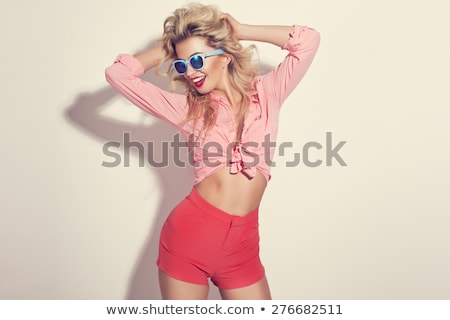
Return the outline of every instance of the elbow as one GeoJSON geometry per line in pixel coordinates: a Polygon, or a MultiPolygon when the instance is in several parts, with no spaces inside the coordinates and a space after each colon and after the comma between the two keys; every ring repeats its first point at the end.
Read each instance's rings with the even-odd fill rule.
{"type": "Polygon", "coordinates": [[[302,34],[301,34],[299,43],[300,45],[299,51],[300,51],[304,54],[310,53],[313,57],[314,56],[318,49],[320,44],[321,38],[320,33],[316,30],[313,28],[308,27],[304,27],[302,34]]]}
{"type": "Polygon", "coordinates": [[[310,45],[312,47],[317,49],[319,47],[321,39],[321,35],[320,34],[317,30],[313,28],[307,27],[307,41],[310,45]]]}
{"type": "Polygon", "coordinates": [[[119,84],[133,80],[137,77],[143,72],[139,70],[137,72],[136,70],[140,65],[137,67],[133,65],[133,60],[130,60],[127,55],[120,55],[113,64],[107,67],[104,72],[106,81],[113,86],[121,85],[119,84]],[[121,62],[125,60],[125,63],[121,62]]]}
{"type": "Polygon", "coordinates": [[[105,69],[105,78],[107,82],[111,85],[115,84],[116,74],[114,71],[114,65],[111,65],[105,69]]]}
{"type": "Polygon", "coordinates": [[[316,47],[319,47],[321,39],[321,37],[320,33],[316,30],[314,30],[314,40],[316,47]]]}
{"type": "Polygon", "coordinates": [[[106,81],[113,87],[117,89],[119,87],[123,86],[123,82],[124,83],[127,76],[121,69],[119,65],[115,63],[105,69],[104,73],[106,81]]]}

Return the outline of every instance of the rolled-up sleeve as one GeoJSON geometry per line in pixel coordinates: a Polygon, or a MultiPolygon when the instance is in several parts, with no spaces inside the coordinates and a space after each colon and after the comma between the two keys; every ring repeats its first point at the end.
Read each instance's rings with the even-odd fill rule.
{"type": "Polygon", "coordinates": [[[169,92],[160,88],[153,84],[140,78],[144,72],[142,65],[134,56],[127,54],[120,54],[116,59],[112,65],[106,68],[105,75],[107,82],[131,102],[143,110],[158,118],[168,122],[177,127],[178,127],[183,120],[187,112],[187,96],[169,92]]]}
{"type": "Polygon", "coordinates": [[[301,26],[295,25],[289,35],[288,41],[284,45],[282,49],[288,50],[289,52],[283,61],[273,70],[262,77],[262,83],[267,93],[275,98],[279,108],[284,101],[299,83],[307,71],[313,60],[320,43],[320,34],[315,29],[305,26],[301,26]]]}

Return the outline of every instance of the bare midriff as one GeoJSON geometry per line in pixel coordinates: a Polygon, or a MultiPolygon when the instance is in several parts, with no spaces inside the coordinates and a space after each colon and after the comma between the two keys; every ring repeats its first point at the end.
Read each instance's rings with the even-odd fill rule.
{"type": "Polygon", "coordinates": [[[263,195],[267,184],[267,181],[263,174],[257,171],[256,175],[250,179],[242,173],[232,174],[229,173],[229,168],[225,167],[194,185],[198,192],[206,201],[218,208],[232,215],[243,216],[259,207],[263,195]]]}

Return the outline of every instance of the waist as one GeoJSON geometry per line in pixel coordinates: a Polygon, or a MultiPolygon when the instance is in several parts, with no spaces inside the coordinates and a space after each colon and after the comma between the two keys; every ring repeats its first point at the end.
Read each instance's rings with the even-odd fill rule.
{"type": "Polygon", "coordinates": [[[191,192],[185,199],[190,201],[205,214],[230,226],[237,227],[247,225],[258,225],[258,208],[255,209],[242,216],[237,215],[233,215],[221,209],[216,207],[205,199],[199,193],[195,187],[193,187],[191,192]]]}
{"type": "Polygon", "coordinates": [[[230,174],[228,168],[224,167],[201,181],[195,185],[195,189],[203,199],[212,205],[232,215],[243,216],[258,208],[262,199],[267,183],[266,179],[261,172],[257,172],[255,176],[250,179],[240,172],[234,174],[230,174]]]}

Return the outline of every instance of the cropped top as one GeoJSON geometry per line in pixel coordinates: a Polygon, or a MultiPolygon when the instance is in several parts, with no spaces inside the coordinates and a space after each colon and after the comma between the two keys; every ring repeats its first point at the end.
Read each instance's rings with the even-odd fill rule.
{"type": "MultiPolygon", "coordinates": [[[[233,111],[225,98],[210,93],[211,99],[218,103],[218,113],[215,125],[200,139],[193,142],[192,153],[195,178],[194,185],[224,167],[228,165],[230,174],[242,173],[250,179],[254,177],[257,169],[263,174],[267,181],[270,179],[271,160],[275,152],[274,145],[277,136],[279,115],[281,105],[303,77],[312,62],[320,42],[320,36],[317,31],[306,26],[295,25],[290,33],[287,41],[282,48],[288,50],[288,54],[276,68],[266,74],[255,77],[254,82],[255,91],[251,93],[251,101],[245,117],[241,141],[235,143],[236,129],[233,111]]],[[[176,127],[187,142],[192,141],[193,133],[193,124],[185,121],[189,107],[186,95],[166,91],[147,81],[140,78],[144,74],[144,69],[138,60],[129,54],[120,54],[111,66],[105,69],[106,79],[115,89],[137,106],[150,114],[171,124],[176,127]]],[[[197,130],[202,124],[199,120],[196,126],[197,130]]]]}

